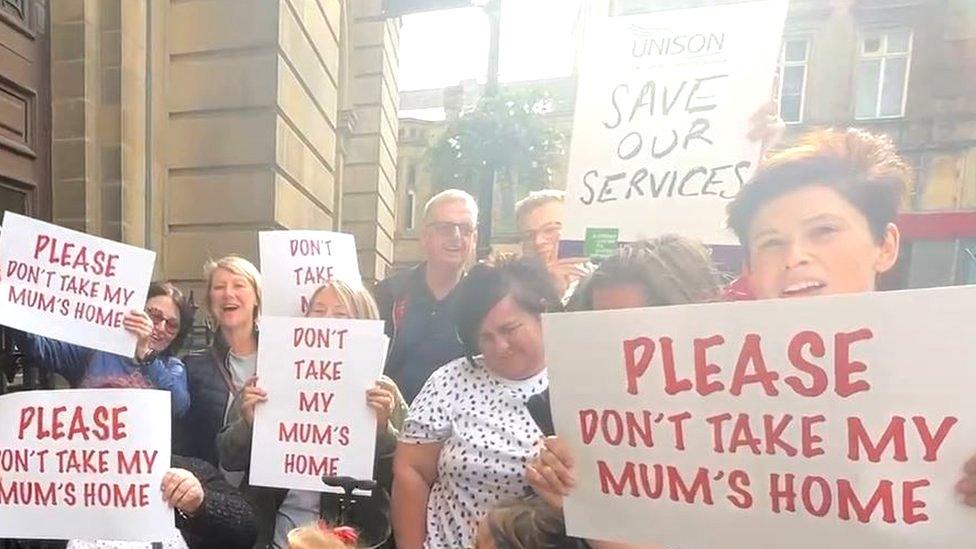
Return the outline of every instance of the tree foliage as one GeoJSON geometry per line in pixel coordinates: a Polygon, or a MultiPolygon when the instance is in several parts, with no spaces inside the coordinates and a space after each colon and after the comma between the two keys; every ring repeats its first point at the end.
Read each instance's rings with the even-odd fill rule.
{"type": "Polygon", "coordinates": [[[472,108],[461,113],[457,120],[451,123],[429,149],[428,159],[435,189],[458,188],[466,190],[476,196],[483,168],[489,164],[495,168],[497,186],[517,185],[520,191],[525,192],[549,186],[553,172],[552,167],[555,159],[565,154],[565,135],[554,126],[546,114],[552,111],[553,101],[547,93],[537,90],[502,90],[495,97],[483,98],[472,108]]]}

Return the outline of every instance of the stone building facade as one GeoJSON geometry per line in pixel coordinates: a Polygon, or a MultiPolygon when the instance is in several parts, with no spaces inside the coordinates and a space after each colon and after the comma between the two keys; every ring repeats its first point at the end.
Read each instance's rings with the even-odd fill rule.
{"type": "Polygon", "coordinates": [[[14,129],[0,137],[0,208],[21,212],[79,230],[156,250],[158,276],[199,289],[205,260],[237,252],[257,262],[257,231],[298,228],[342,230],[356,235],[363,275],[368,279],[383,278],[393,258],[398,88],[397,81],[399,21],[382,17],[382,0],[6,0],[0,3],[0,44],[20,55],[0,55],[0,82],[7,99],[0,111],[0,127],[14,129]]]}

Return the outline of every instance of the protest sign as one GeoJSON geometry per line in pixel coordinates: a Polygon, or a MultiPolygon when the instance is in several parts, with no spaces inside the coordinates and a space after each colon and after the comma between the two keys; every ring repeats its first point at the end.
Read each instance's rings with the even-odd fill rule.
{"type": "Polygon", "coordinates": [[[976,380],[972,342],[976,340],[976,286],[958,288],[548,315],[544,319],[544,335],[555,427],[575,455],[577,486],[564,506],[569,533],[583,537],[659,544],[686,549],[729,547],[812,549],[832,546],[886,549],[971,548],[976,511],[959,503],[954,491],[965,461],[976,453],[976,414],[971,397],[976,380]]]}
{"type": "Polygon", "coordinates": [[[0,538],[156,541],[171,538],[174,530],[173,512],[162,499],[160,490],[162,478],[170,467],[170,396],[168,392],[144,389],[86,389],[79,390],[37,391],[14,393],[0,397],[0,454],[0,538]]]}
{"type": "Polygon", "coordinates": [[[268,400],[255,409],[249,482],[256,485],[327,492],[320,477],[338,475],[364,479],[372,479],[377,424],[375,413],[366,405],[366,391],[374,386],[381,374],[388,342],[381,321],[342,319],[262,317],[262,342],[258,352],[257,374],[260,386],[268,392],[268,400]]]}
{"type": "Polygon", "coordinates": [[[135,353],[136,337],[123,328],[123,318],[126,312],[144,307],[155,259],[155,252],[81,233],[6,211],[0,242],[0,324],[74,344],[131,357],[135,353]]]}
{"type": "Polygon", "coordinates": [[[646,14],[595,19],[586,33],[582,50],[567,180],[567,209],[560,256],[581,256],[588,229],[619,229],[619,239],[626,243],[671,231],[712,244],[732,243],[732,236],[725,228],[725,206],[754,171],[762,144],[748,139],[752,115],[771,99],[771,91],[786,13],[786,0],[765,0],[691,9],[658,11],[646,14]]]}
{"type": "Polygon", "coordinates": [[[362,286],[354,237],[349,234],[326,231],[297,230],[293,231],[263,231],[259,233],[260,259],[264,285],[262,307],[264,314],[274,316],[303,316],[308,308],[308,300],[316,289],[334,279],[339,279],[353,286],[362,286]]]}

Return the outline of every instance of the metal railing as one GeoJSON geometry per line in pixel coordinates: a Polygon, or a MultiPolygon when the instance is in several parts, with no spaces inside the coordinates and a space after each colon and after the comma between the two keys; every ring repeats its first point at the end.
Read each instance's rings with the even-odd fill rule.
{"type": "Polygon", "coordinates": [[[7,329],[0,325],[0,395],[12,392],[19,391],[54,388],[52,382],[46,370],[30,362],[24,354],[15,347],[7,329]]]}

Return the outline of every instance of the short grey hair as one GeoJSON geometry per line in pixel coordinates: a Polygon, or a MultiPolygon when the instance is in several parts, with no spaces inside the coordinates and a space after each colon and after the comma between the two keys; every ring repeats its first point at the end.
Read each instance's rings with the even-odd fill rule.
{"type": "Polygon", "coordinates": [[[435,195],[427,201],[424,210],[424,222],[429,221],[431,213],[437,206],[444,203],[457,201],[464,202],[466,206],[470,209],[476,222],[477,222],[479,211],[477,203],[472,195],[460,189],[447,189],[435,195]]]}
{"type": "Polygon", "coordinates": [[[530,192],[527,196],[517,202],[515,206],[515,213],[516,223],[520,223],[522,218],[537,208],[549,203],[556,202],[562,203],[565,202],[565,192],[557,189],[544,189],[530,192]]]}

